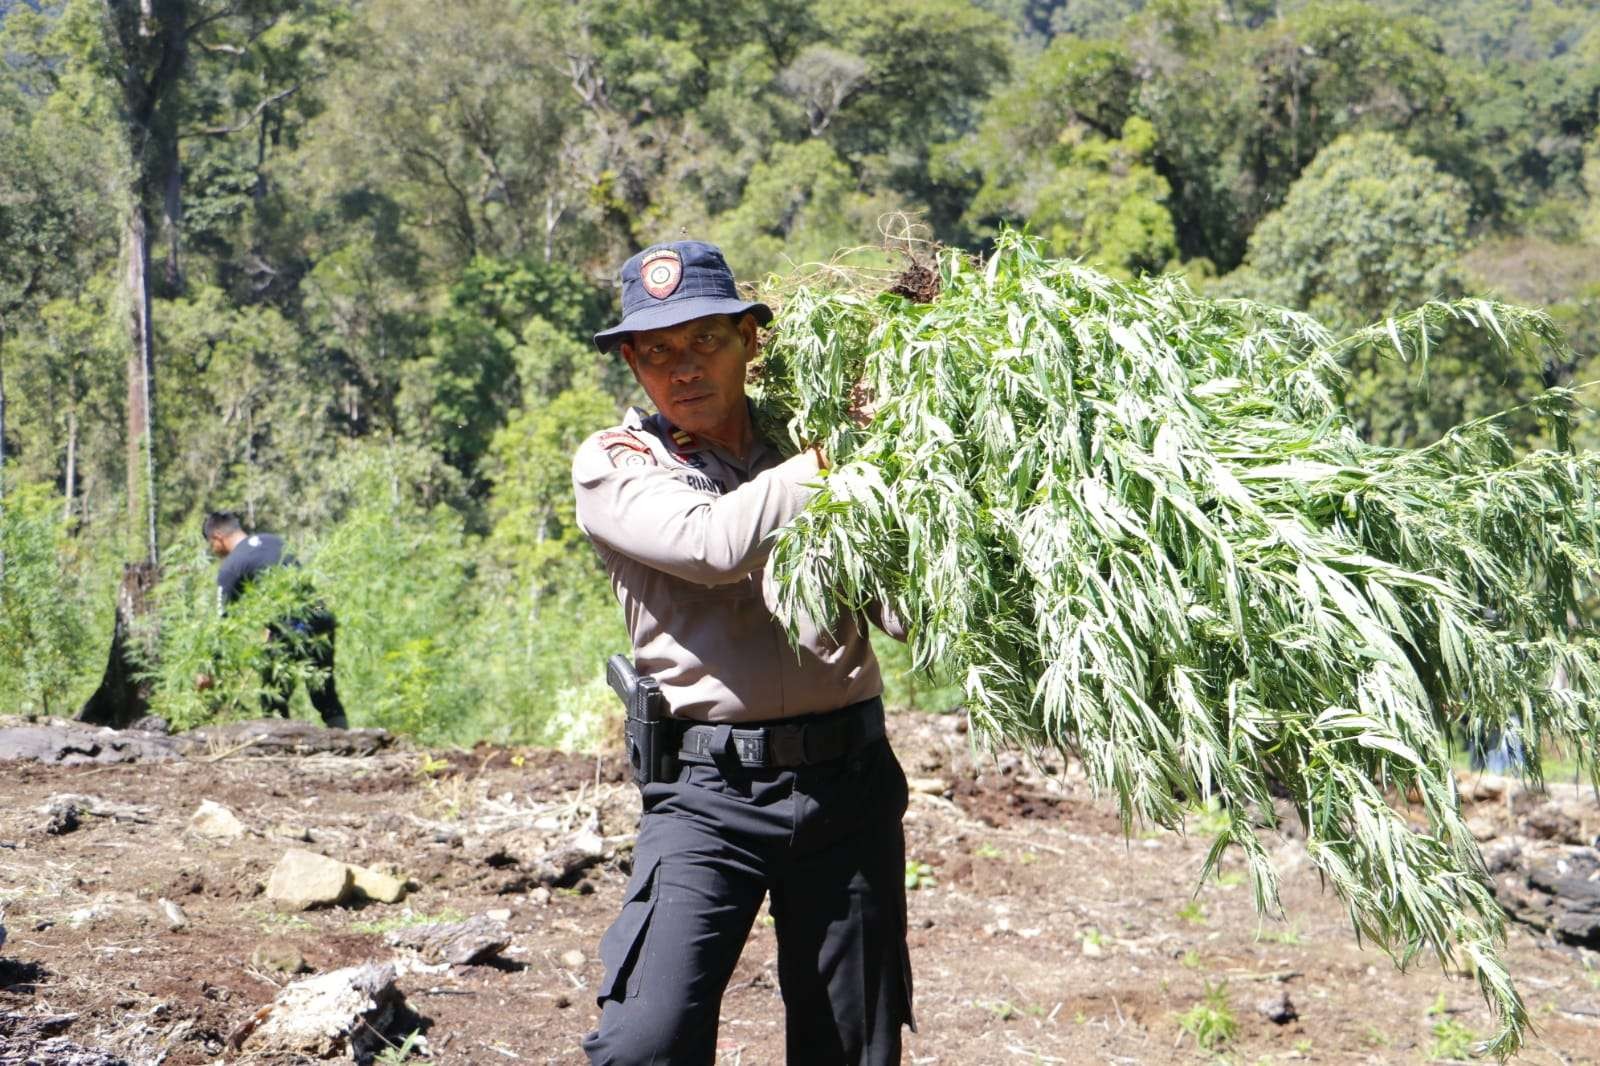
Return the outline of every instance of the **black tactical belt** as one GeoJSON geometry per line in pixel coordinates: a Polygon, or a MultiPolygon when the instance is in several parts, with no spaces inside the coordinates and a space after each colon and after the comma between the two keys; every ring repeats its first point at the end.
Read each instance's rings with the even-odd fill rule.
{"type": "Polygon", "coordinates": [[[807,716],[760,727],[740,728],[723,725],[696,724],[684,726],[679,757],[684,763],[713,764],[719,755],[736,756],[740,764],[754,768],[785,768],[822,763],[853,754],[886,736],[882,699],[875,697],[826,714],[807,716]]]}

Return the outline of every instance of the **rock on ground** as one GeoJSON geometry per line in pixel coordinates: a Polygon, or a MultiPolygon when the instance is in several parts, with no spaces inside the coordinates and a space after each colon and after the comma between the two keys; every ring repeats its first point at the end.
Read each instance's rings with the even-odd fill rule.
{"type": "Polygon", "coordinates": [[[1513,918],[1549,934],[1558,941],[1600,950],[1600,852],[1595,849],[1537,845],[1520,850],[1513,856],[1506,854],[1515,846],[1503,841],[1493,858],[1491,869],[1498,871],[1494,883],[1496,898],[1513,918]]]}
{"type": "Polygon", "coordinates": [[[245,835],[246,829],[231,809],[224,805],[205,798],[188,821],[188,831],[200,837],[222,843],[236,841],[245,835]]]}
{"type": "Polygon", "coordinates": [[[1565,856],[1534,863],[1528,874],[1528,886],[1550,898],[1553,919],[1553,933],[1564,942],[1600,949],[1600,853],[1590,848],[1565,856]]]}
{"type": "Polygon", "coordinates": [[[253,950],[250,960],[251,964],[262,970],[285,973],[292,975],[312,972],[303,955],[293,944],[283,940],[274,940],[260,944],[253,950]]]}
{"type": "Polygon", "coordinates": [[[355,865],[349,864],[353,889],[370,901],[382,903],[396,903],[403,899],[406,893],[406,886],[403,880],[378,871],[355,865]]]}
{"type": "Polygon", "coordinates": [[[285,987],[272,1002],[253,1013],[229,1036],[229,1043],[235,1050],[263,1055],[313,1056],[321,1059],[347,1054],[358,1063],[369,1063],[387,1047],[401,1043],[412,1032],[426,1029],[431,1023],[411,1010],[395,983],[396,971],[391,964],[369,964],[342,969],[297,981],[285,987]]]}
{"type": "Polygon", "coordinates": [[[1276,993],[1257,1001],[1256,1011],[1263,1017],[1275,1024],[1284,1025],[1298,1018],[1298,1012],[1286,989],[1279,989],[1276,993]]]}
{"type": "Polygon", "coordinates": [[[1529,812],[1522,820],[1522,828],[1527,835],[1564,844],[1579,845],[1587,843],[1582,830],[1580,820],[1557,803],[1547,802],[1529,812]]]}
{"type": "Polygon", "coordinates": [[[266,890],[268,898],[281,909],[304,910],[320,906],[333,906],[345,898],[351,890],[353,879],[350,867],[344,863],[303,849],[289,849],[272,872],[266,890]]]}

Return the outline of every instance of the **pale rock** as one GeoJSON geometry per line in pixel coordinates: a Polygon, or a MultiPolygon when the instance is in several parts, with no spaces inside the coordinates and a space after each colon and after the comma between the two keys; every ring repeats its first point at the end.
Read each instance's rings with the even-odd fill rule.
{"type": "Polygon", "coordinates": [[[1500,835],[1499,828],[1492,819],[1481,816],[1477,816],[1468,819],[1465,826],[1477,842],[1486,842],[1494,839],[1500,835]]]}
{"type": "Polygon", "coordinates": [[[353,888],[370,901],[382,903],[396,903],[403,899],[406,893],[405,881],[379,871],[355,865],[349,865],[353,888]]]}
{"type": "Polygon", "coordinates": [[[913,777],[908,780],[908,787],[911,792],[937,796],[942,795],[950,789],[949,783],[942,778],[934,777],[913,777]]]}
{"type": "Polygon", "coordinates": [[[176,903],[166,898],[158,898],[158,907],[169,928],[175,931],[183,929],[189,926],[190,920],[183,908],[176,903]]]}
{"type": "Polygon", "coordinates": [[[1256,1005],[1256,1011],[1268,1020],[1278,1025],[1284,1025],[1298,1018],[1298,1012],[1286,989],[1280,989],[1277,993],[1260,1000],[1256,1005]]]}
{"type": "Polygon", "coordinates": [[[105,902],[97,901],[87,906],[70,912],[65,919],[68,925],[75,928],[87,925],[92,925],[108,917],[113,909],[105,902]]]}
{"type": "Polygon", "coordinates": [[[1544,793],[1528,789],[1520,789],[1510,793],[1506,805],[1509,812],[1513,817],[1522,817],[1542,806],[1548,801],[1544,793]]]}
{"type": "Polygon", "coordinates": [[[1509,784],[1515,784],[1507,778],[1497,775],[1486,774],[1475,771],[1469,772],[1457,771],[1457,779],[1464,797],[1476,801],[1500,799],[1505,796],[1509,784]]]}
{"type": "Polygon", "coordinates": [[[311,972],[301,952],[292,944],[279,940],[263,942],[252,951],[250,962],[259,969],[293,975],[311,972]]]}
{"type": "Polygon", "coordinates": [[[188,831],[197,836],[223,844],[236,841],[245,835],[246,829],[230,808],[205,798],[189,820],[188,831]]]}
{"type": "Polygon", "coordinates": [[[351,868],[344,863],[301,849],[289,849],[274,869],[267,885],[267,895],[280,909],[303,910],[319,906],[332,906],[343,900],[351,890],[353,879],[351,868]]]}
{"type": "Polygon", "coordinates": [[[514,914],[510,908],[494,908],[486,911],[485,916],[491,920],[502,922],[509,922],[514,914]]]}
{"type": "Polygon", "coordinates": [[[1520,867],[1523,849],[1516,841],[1503,839],[1494,841],[1481,850],[1489,873],[1498,874],[1514,870],[1520,867]]]}
{"type": "Polygon", "coordinates": [[[580,969],[584,966],[587,960],[582,952],[576,949],[572,949],[562,954],[560,958],[561,963],[566,967],[573,970],[580,969]]]}
{"type": "Polygon", "coordinates": [[[543,906],[548,905],[552,897],[551,891],[547,887],[539,886],[529,891],[527,897],[530,903],[537,906],[543,906]]]}

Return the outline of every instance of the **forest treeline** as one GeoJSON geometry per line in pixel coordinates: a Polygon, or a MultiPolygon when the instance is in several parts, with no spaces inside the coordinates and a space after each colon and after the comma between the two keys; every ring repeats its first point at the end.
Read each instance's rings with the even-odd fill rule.
{"type": "MultiPolygon", "coordinates": [[[[443,739],[581,741],[608,699],[599,665],[625,639],[602,575],[574,523],[567,462],[576,443],[637,397],[627,372],[586,340],[615,314],[614,270],[633,249],[685,233],[719,242],[742,278],[788,273],[854,248],[856,262],[892,266],[881,232],[910,220],[931,239],[981,252],[1004,225],[1024,226],[1054,254],[1085,257],[1117,275],[1180,270],[1205,292],[1267,298],[1345,328],[1436,296],[1487,293],[1548,308],[1573,346],[1526,364],[1480,342],[1443,336],[1426,368],[1374,361],[1351,366],[1347,402],[1372,440],[1410,445],[1555,385],[1600,377],[1600,2],[1589,0],[1335,3],[1199,0],[456,0],[0,0],[0,712],[72,713],[100,677],[120,564],[160,551],[155,709],[181,724],[255,709],[248,627],[217,619],[198,517],[221,507],[289,538],[313,585],[340,618],[338,678],[353,720],[443,739]],[[214,690],[195,691],[192,673],[217,662],[230,667],[214,690]]],[[[948,698],[896,671],[894,698],[921,703],[948,698]]],[[[1513,436],[1541,440],[1536,422],[1510,419],[1513,436]]]]}

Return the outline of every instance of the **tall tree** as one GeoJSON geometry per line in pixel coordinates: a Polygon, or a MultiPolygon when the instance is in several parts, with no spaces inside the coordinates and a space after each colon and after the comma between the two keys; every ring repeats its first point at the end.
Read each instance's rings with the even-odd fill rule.
{"type": "Polygon", "coordinates": [[[156,408],[154,324],[152,320],[151,247],[153,211],[160,210],[168,235],[167,281],[174,290],[181,286],[178,231],[181,220],[182,178],[178,147],[186,81],[193,50],[205,48],[231,19],[272,19],[290,0],[70,0],[62,21],[63,38],[78,70],[89,76],[77,87],[86,101],[111,118],[122,153],[123,275],[128,308],[127,417],[127,467],[129,547],[143,542],[143,560],[126,568],[117,603],[117,618],[108,665],[100,687],[80,712],[83,719],[122,725],[144,713],[149,687],[140,679],[131,653],[134,619],[146,613],[159,562],[154,435],[156,408]]]}
{"type": "MultiPolygon", "coordinates": [[[[1336,328],[1346,331],[1437,296],[1458,297],[1465,288],[1458,260],[1467,243],[1469,198],[1465,184],[1408,150],[1390,133],[1364,133],[1341,137],[1322,150],[1289,191],[1282,208],[1268,215],[1251,235],[1246,266],[1224,283],[1275,303],[1306,309],[1336,328]]],[[[1423,359],[1409,365],[1373,350],[1358,350],[1347,359],[1346,401],[1367,437],[1383,443],[1408,446],[1429,442],[1464,421],[1518,406],[1548,385],[1544,352],[1514,353],[1484,340],[1481,330],[1447,326],[1436,331],[1423,359]]],[[[1540,432],[1536,418],[1524,413],[1504,423],[1511,434],[1524,438],[1540,432]]]]}
{"type": "Polygon", "coordinates": [[[581,231],[590,209],[582,183],[574,180],[574,159],[583,150],[580,103],[569,83],[561,31],[566,17],[561,5],[542,0],[528,5],[510,0],[468,0],[443,6],[421,0],[374,0],[363,6],[353,29],[356,56],[326,85],[327,108],[318,118],[300,164],[311,183],[345,199],[357,191],[379,194],[401,206],[405,226],[438,266],[457,270],[477,256],[550,258],[572,243],[564,239],[570,230],[581,231]]]}
{"type": "MultiPolygon", "coordinates": [[[[32,320],[37,309],[53,297],[79,290],[95,270],[103,213],[97,207],[102,191],[89,176],[98,155],[93,138],[74,137],[14,83],[0,83],[0,249],[5,249],[0,258],[0,467],[7,457],[8,441],[16,428],[6,422],[5,348],[16,343],[21,325],[32,320]]],[[[0,36],[0,51],[7,48],[8,40],[0,36]]]]}
{"type": "Polygon", "coordinates": [[[176,102],[193,32],[202,24],[195,21],[200,0],[102,0],[88,59],[112,88],[110,100],[125,155],[123,241],[124,277],[129,307],[129,350],[127,372],[127,485],[131,544],[143,539],[147,565],[158,563],[153,426],[155,411],[155,357],[151,316],[150,254],[151,202],[165,200],[169,214],[176,216],[176,197],[166,186],[179,180],[176,102]]]}
{"type": "Polygon", "coordinates": [[[247,51],[237,42],[261,34],[295,6],[291,0],[68,0],[53,38],[63,74],[52,73],[86,113],[106,122],[120,151],[118,195],[129,345],[127,365],[127,475],[130,545],[141,545],[145,561],[153,565],[158,560],[154,431],[157,400],[155,330],[152,321],[152,244],[158,235],[165,238],[164,286],[172,294],[183,287],[181,246],[183,175],[179,144],[186,118],[197,112],[191,92],[196,82],[194,56],[203,54],[210,64],[234,62],[247,51]]]}

